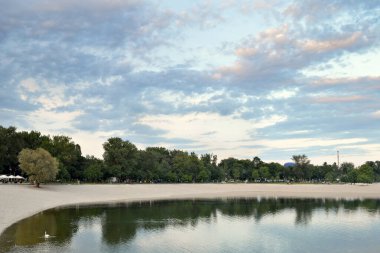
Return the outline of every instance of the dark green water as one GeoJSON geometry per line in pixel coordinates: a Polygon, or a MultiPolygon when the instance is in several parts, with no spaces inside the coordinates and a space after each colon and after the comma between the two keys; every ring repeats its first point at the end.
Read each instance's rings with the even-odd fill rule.
{"type": "Polygon", "coordinates": [[[147,202],[128,204],[116,204],[66,207],[48,210],[21,221],[8,228],[0,237],[0,252],[166,252],[308,252],[380,252],[380,200],[335,200],[313,199],[230,199],[228,200],[194,200],[147,202]],[[53,237],[47,239],[43,238],[45,230],[53,237]]]}

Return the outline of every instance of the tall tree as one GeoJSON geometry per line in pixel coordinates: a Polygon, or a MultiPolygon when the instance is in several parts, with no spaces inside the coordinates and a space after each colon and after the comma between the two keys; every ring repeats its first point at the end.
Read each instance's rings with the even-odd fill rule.
{"type": "Polygon", "coordinates": [[[253,165],[255,169],[259,169],[259,166],[260,168],[263,164],[263,162],[259,157],[255,156],[252,161],[253,165]]]}
{"type": "Polygon", "coordinates": [[[173,163],[172,168],[173,168],[172,172],[176,175],[177,179],[180,182],[192,182],[193,179],[192,170],[188,153],[183,151],[175,150],[173,159],[173,163]]]}
{"type": "Polygon", "coordinates": [[[364,164],[359,167],[358,172],[357,178],[358,182],[367,183],[373,183],[374,179],[374,172],[372,167],[368,164],[364,164]]]}
{"type": "Polygon", "coordinates": [[[18,156],[20,167],[24,172],[28,174],[29,180],[34,182],[38,188],[41,183],[49,181],[54,180],[58,172],[58,161],[47,151],[41,148],[37,148],[36,150],[28,149],[24,149],[20,152],[18,156]]]}
{"type": "Polygon", "coordinates": [[[140,157],[140,163],[142,163],[141,167],[142,167],[143,171],[151,172],[150,175],[152,177],[147,180],[153,180],[157,182],[167,181],[167,176],[171,169],[170,163],[171,163],[170,151],[165,148],[161,147],[149,147],[145,149],[148,157],[147,159],[140,157]]]}
{"type": "Polygon", "coordinates": [[[0,173],[9,174],[17,174],[20,172],[18,168],[18,161],[17,157],[19,153],[24,147],[25,145],[19,133],[17,132],[15,127],[3,128],[5,127],[0,126],[0,173]]]}
{"type": "Polygon", "coordinates": [[[103,161],[94,157],[95,156],[86,156],[85,160],[84,179],[88,182],[98,182],[102,180],[103,178],[104,170],[103,161]]]}
{"type": "Polygon", "coordinates": [[[120,138],[110,138],[107,142],[102,145],[105,151],[103,155],[105,165],[108,170],[108,174],[111,176],[116,176],[122,180],[129,179],[136,179],[137,177],[135,169],[137,164],[137,149],[135,145],[128,141],[124,141],[120,138]]]}
{"type": "Polygon", "coordinates": [[[236,166],[234,171],[234,165],[238,160],[239,159],[232,158],[222,159],[218,166],[223,170],[223,173],[225,177],[224,179],[234,179],[240,177],[240,167],[236,166]]]}
{"type": "Polygon", "coordinates": [[[374,180],[376,181],[380,181],[380,161],[367,161],[365,164],[369,166],[373,169],[374,175],[374,180]]]}
{"type": "Polygon", "coordinates": [[[306,155],[302,154],[303,155],[293,155],[292,160],[293,160],[295,164],[294,168],[295,174],[297,177],[297,178],[302,180],[309,179],[311,178],[310,161],[306,155]]]}
{"type": "Polygon", "coordinates": [[[269,167],[270,177],[273,179],[277,179],[277,180],[281,178],[282,180],[284,177],[284,166],[278,163],[270,162],[272,163],[267,164],[268,169],[269,167]]]}
{"type": "Polygon", "coordinates": [[[354,169],[354,167],[355,167],[353,163],[345,162],[343,162],[340,166],[340,168],[343,174],[347,174],[350,170],[354,169]]]}
{"type": "Polygon", "coordinates": [[[79,145],[74,143],[70,137],[66,136],[54,136],[51,138],[44,138],[40,146],[50,152],[53,156],[57,158],[60,164],[59,166],[61,170],[59,177],[61,180],[69,174],[71,179],[78,179],[83,180],[83,165],[84,159],[81,154],[81,149],[79,145]]]}
{"type": "Polygon", "coordinates": [[[264,181],[268,181],[266,180],[270,179],[271,175],[268,167],[267,166],[263,166],[259,168],[259,172],[260,178],[264,180],[264,181]]]}
{"type": "Polygon", "coordinates": [[[200,159],[203,164],[204,170],[200,172],[201,180],[202,182],[210,180],[215,181],[219,181],[223,180],[223,174],[222,172],[217,165],[217,156],[215,155],[206,153],[206,154],[201,155],[200,159]]]}

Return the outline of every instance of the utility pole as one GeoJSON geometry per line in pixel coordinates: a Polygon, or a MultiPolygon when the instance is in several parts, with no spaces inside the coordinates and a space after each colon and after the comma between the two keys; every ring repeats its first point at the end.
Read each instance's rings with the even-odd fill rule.
{"type": "Polygon", "coordinates": [[[339,170],[340,167],[340,163],[339,150],[337,152],[337,164],[339,170]]]}

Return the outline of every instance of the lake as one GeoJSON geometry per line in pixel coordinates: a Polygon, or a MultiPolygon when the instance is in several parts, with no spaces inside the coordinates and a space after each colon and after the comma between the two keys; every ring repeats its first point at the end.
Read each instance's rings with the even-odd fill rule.
{"type": "Polygon", "coordinates": [[[178,200],[174,201],[159,201],[94,205],[80,205],[47,210],[25,219],[9,227],[0,237],[0,252],[180,252],[339,252],[380,252],[380,200],[352,200],[272,198],[255,198],[251,199],[178,200]],[[44,238],[45,231],[50,237],[44,238]]]}

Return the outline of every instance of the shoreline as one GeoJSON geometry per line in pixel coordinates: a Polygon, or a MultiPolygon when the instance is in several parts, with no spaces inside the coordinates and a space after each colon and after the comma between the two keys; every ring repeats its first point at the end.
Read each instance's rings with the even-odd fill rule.
{"type": "Polygon", "coordinates": [[[0,184],[0,234],[8,227],[18,221],[50,208],[80,204],[91,204],[111,202],[130,202],[156,200],[230,198],[236,197],[247,198],[253,197],[272,198],[308,198],[359,199],[380,199],[380,184],[362,185],[338,184],[340,185],[316,184],[257,184],[247,184],[131,184],[95,184],[69,185],[41,185],[41,189],[31,185],[0,184]]]}

